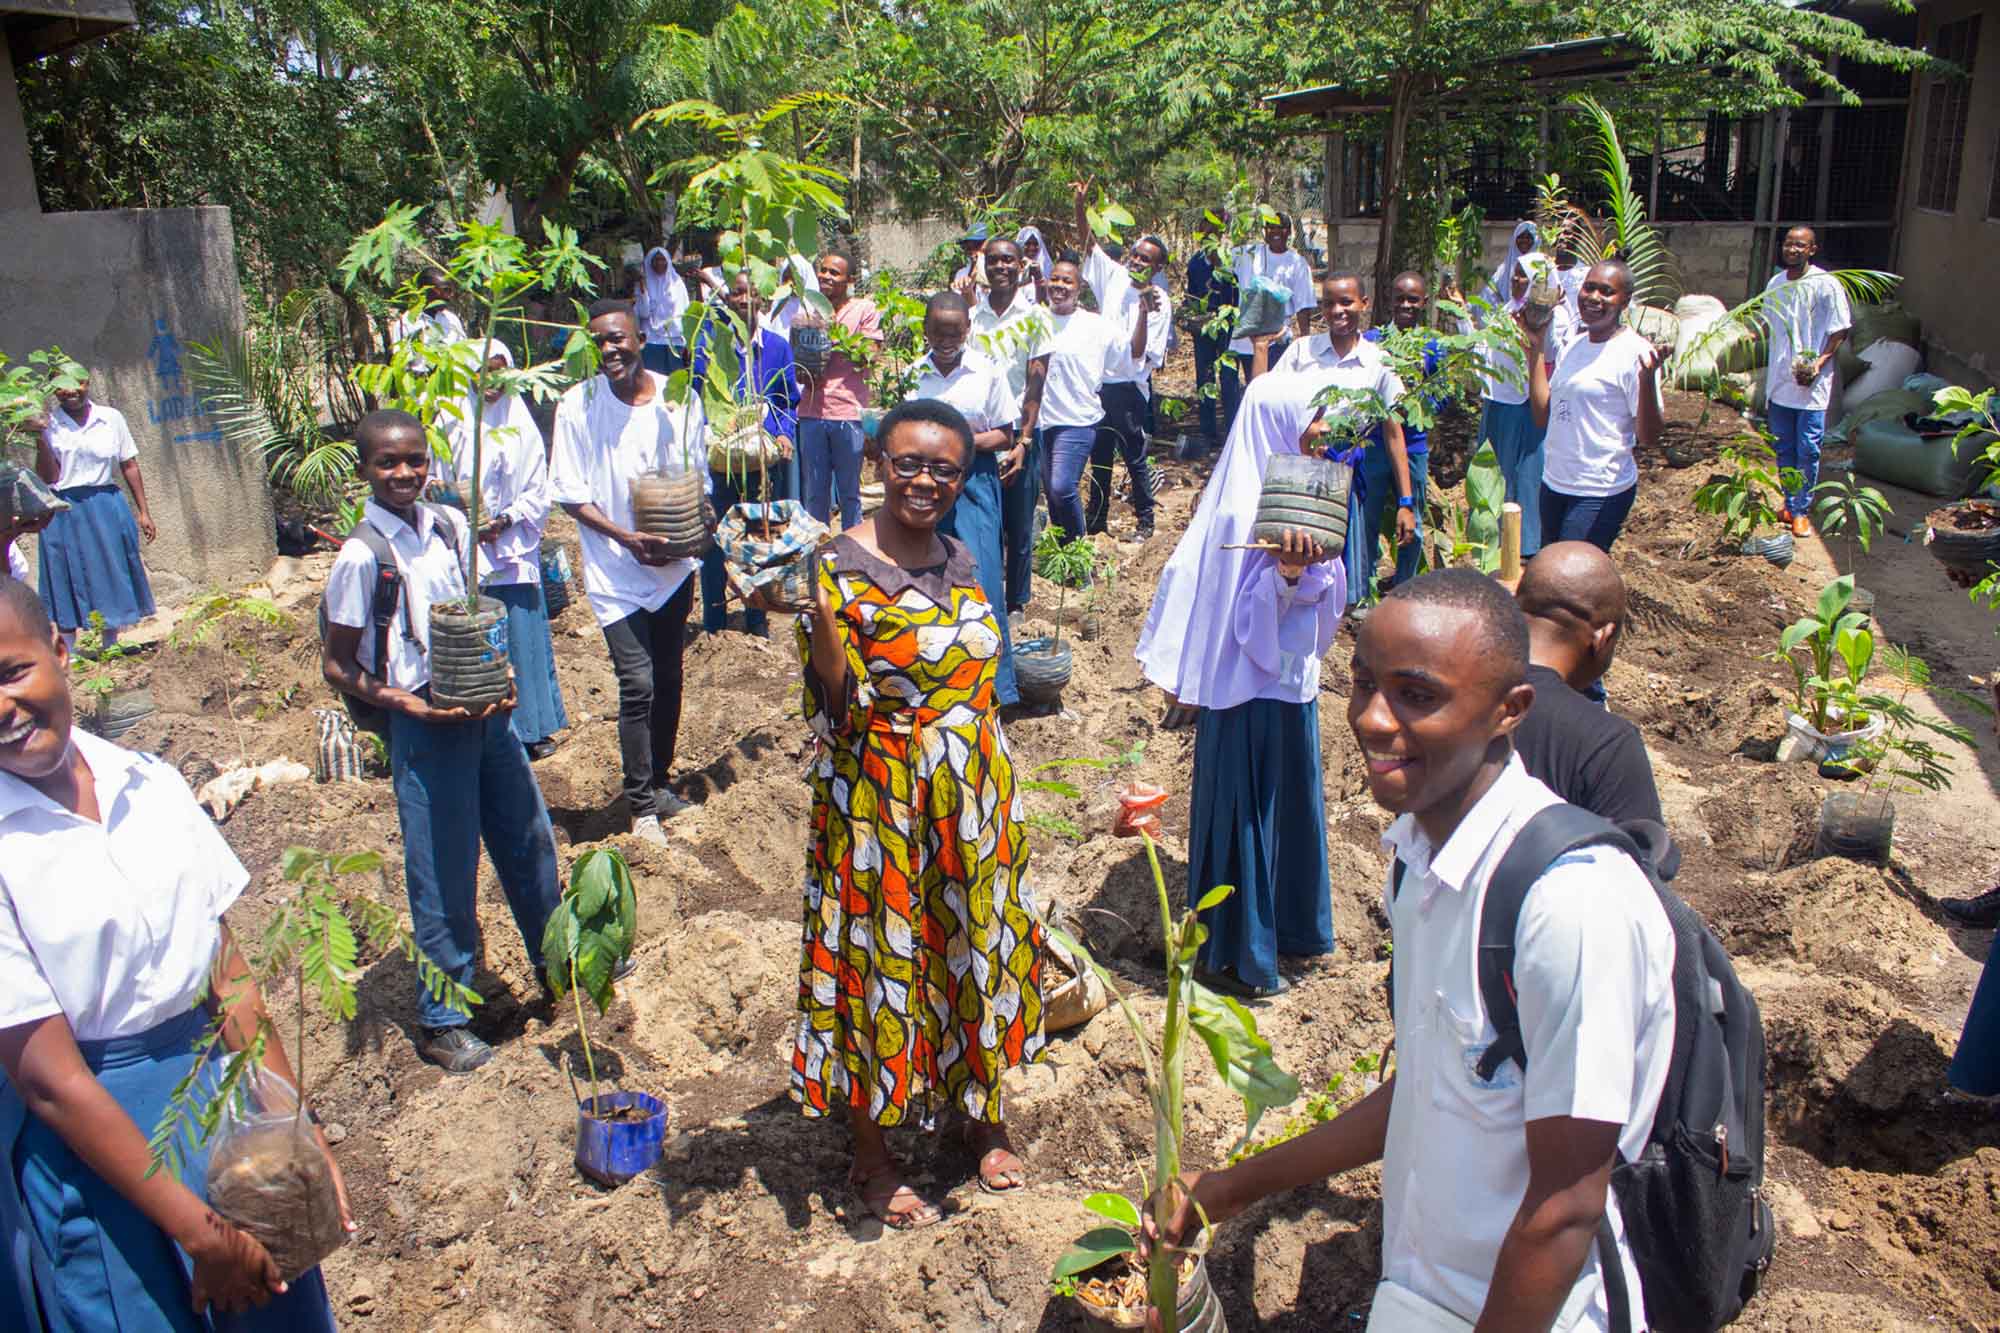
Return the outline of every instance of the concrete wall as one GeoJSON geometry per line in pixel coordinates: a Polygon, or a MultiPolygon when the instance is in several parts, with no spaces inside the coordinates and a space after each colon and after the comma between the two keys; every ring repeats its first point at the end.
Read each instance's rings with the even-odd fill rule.
{"type": "Polygon", "coordinates": [[[275,555],[273,514],[262,459],[223,442],[217,423],[193,392],[185,370],[185,346],[241,328],[242,308],[230,215],[223,207],[40,214],[20,133],[20,112],[12,68],[0,57],[0,321],[0,351],[14,359],[55,344],[92,370],[94,398],[124,412],[134,436],[159,540],[144,550],[156,597],[167,606],[214,587],[238,586],[263,576],[275,555]]]}
{"type": "Polygon", "coordinates": [[[1927,368],[1950,379],[1983,388],[2000,375],[2000,221],[1987,217],[2000,141],[2000,5],[1987,0],[1937,0],[1919,7],[1920,40],[1928,45],[1939,26],[1976,13],[1983,14],[1955,209],[1948,213],[1916,207],[1928,87],[1919,92],[1905,151],[1904,208],[1896,269],[1904,275],[1900,299],[1923,322],[1927,368]]]}
{"type": "Polygon", "coordinates": [[[868,220],[860,231],[865,247],[864,261],[874,270],[889,268],[909,272],[923,265],[938,245],[955,237],[962,229],[949,219],[934,217],[911,221],[889,216],[878,216],[868,220]]]}
{"type": "MultiPolygon", "coordinates": [[[[1667,246],[1680,259],[1684,291],[1713,294],[1734,306],[1748,294],[1753,228],[1748,224],[1681,224],[1663,226],[1667,246]]],[[[1355,270],[1366,276],[1372,273],[1380,223],[1364,220],[1335,223],[1335,240],[1329,256],[1330,268],[1355,270]]],[[[1498,269],[1513,233],[1514,221],[1487,223],[1483,228],[1484,263],[1489,271],[1498,269]]],[[[1315,243],[1321,243],[1322,226],[1308,222],[1315,243]]]]}

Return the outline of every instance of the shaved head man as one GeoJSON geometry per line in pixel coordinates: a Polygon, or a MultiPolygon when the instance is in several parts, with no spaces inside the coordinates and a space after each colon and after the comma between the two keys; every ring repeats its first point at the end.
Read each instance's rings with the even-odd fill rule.
{"type": "MultiPolygon", "coordinates": [[[[1568,801],[1614,821],[1645,820],[1665,824],[1647,751],[1637,728],[1582,692],[1600,680],[1612,663],[1628,613],[1625,587],[1611,559],[1591,542],[1571,541],[1547,545],[1527,564],[1515,598],[1528,624],[1530,662],[1526,679],[1534,688],[1534,701],[1515,733],[1515,748],[1530,773],[1568,801]]],[[[1662,873],[1669,878],[1679,865],[1678,850],[1670,848],[1662,861],[1662,873]]]]}

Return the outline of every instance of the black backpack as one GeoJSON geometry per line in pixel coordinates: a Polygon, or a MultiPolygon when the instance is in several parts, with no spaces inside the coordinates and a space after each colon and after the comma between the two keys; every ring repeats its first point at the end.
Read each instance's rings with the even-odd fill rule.
{"type": "MultiPolygon", "coordinates": [[[[1616,824],[1580,807],[1561,803],[1537,814],[1522,827],[1489,880],[1478,926],[1478,983],[1483,1004],[1498,1036],[1475,1067],[1486,1081],[1510,1058],[1526,1070],[1514,983],[1515,939],[1523,904],[1532,886],[1557,858],[1584,847],[1609,846],[1624,852],[1646,873],[1673,930],[1675,1023],[1671,1062],[1650,1134],[1638,1160],[1616,1162],[1611,1180],[1641,1281],[1647,1325],[1656,1333],[1711,1333],[1734,1320],[1758,1288],[1774,1254],[1774,1220],[1763,1194],[1766,1049],[1758,1006],[1738,979],[1726,952],[1694,911],[1663,885],[1656,864],[1670,844],[1664,828],[1647,820],[1616,824]]],[[[1596,1238],[1613,1333],[1632,1333],[1627,1287],[1607,1211],[1596,1238]]],[[[1396,862],[1391,897],[1400,889],[1404,868],[1396,862]]]]}
{"type": "MultiPolygon", "coordinates": [[[[402,596],[403,576],[389,539],[364,518],[347,535],[362,541],[375,560],[376,572],[369,605],[377,676],[386,679],[389,633],[400,607],[403,611],[406,636],[415,637],[402,596]]],[[[389,717],[387,711],[358,697],[342,691],[337,693],[356,729],[387,738],[389,717]]],[[[419,504],[433,511],[434,525],[443,532],[456,557],[462,559],[457,530],[440,506],[427,501],[419,504]]],[[[331,625],[323,595],[318,615],[318,629],[323,647],[331,625]]]]}

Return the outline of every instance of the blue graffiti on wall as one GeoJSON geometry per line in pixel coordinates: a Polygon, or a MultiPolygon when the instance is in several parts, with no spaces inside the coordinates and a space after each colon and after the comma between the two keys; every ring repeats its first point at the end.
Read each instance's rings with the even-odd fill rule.
{"type": "Polygon", "coordinates": [[[148,418],[155,426],[184,422],[196,428],[169,435],[172,443],[219,443],[222,439],[221,428],[213,422],[211,405],[198,393],[184,389],[180,343],[163,317],[155,320],[155,333],[147,352],[163,394],[148,401],[148,418]],[[206,429],[200,428],[202,417],[210,421],[206,429]]]}

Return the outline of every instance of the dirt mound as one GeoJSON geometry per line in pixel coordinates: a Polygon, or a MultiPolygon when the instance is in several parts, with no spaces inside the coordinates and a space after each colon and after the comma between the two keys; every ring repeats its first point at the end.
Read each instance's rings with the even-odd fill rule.
{"type": "Polygon", "coordinates": [[[1697,807],[1702,838],[1722,858],[1747,870],[1776,872],[1811,855],[1825,787],[1812,768],[1801,764],[1763,764],[1712,787],[1697,807]]]}
{"type": "Polygon", "coordinates": [[[1888,992],[1869,982],[1801,968],[1749,966],[1738,969],[1740,977],[1757,998],[1766,1030],[1772,1110],[1783,1119],[1808,1120],[1851,1111],[1879,1117],[1930,1104],[1942,1093],[1945,1067],[1958,1036],[1926,1016],[1909,1011],[1888,992]]]}
{"type": "Polygon", "coordinates": [[[1937,974],[1956,950],[1946,932],[1925,913],[1902,876],[1889,869],[1838,858],[1814,860],[1774,876],[1747,877],[1740,897],[1720,914],[1711,912],[1709,921],[1735,958],[1786,959],[1849,975],[1870,976],[1889,990],[1937,974]]]}

